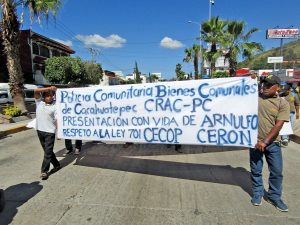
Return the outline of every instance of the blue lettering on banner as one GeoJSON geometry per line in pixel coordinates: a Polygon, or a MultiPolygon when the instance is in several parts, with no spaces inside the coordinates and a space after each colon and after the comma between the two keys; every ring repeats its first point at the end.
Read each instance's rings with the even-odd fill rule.
{"type": "Polygon", "coordinates": [[[90,137],[91,135],[91,130],[89,129],[83,129],[69,128],[65,128],[67,129],[63,129],[63,136],[67,138],[70,137],[90,137]]]}
{"type": "Polygon", "coordinates": [[[91,95],[88,94],[86,95],[79,93],[75,93],[74,91],[68,92],[70,91],[61,91],[61,94],[60,103],[70,103],[83,102],[87,102],[91,101],[91,95]]]}
{"type": "Polygon", "coordinates": [[[234,95],[242,96],[256,93],[257,91],[257,84],[252,84],[251,86],[245,83],[245,79],[243,79],[241,84],[234,85],[227,87],[214,87],[208,88],[209,84],[208,83],[204,83],[198,86],[198,93],[200,97],[205,98],[212,97],[216,98],[222,96],[231,96],[229,95],[236,96],[234,95]]]}
{"type": "Polygon", "coordinates": [[[172,118],[166,117],[160,117],[158,118],[152,117],[153,122],[154,120],[155,126],[178,126],[178,124],[175,118],[173,116],[172,118]]]}
{"type": "Polygon", "coordinates": [[[90,115],[109,114],[117,114],[121,117],[123,113],[126,113],[137,112],[136,105],[132,105],[122,106],[121,107],[117,106],[113,106],[112,102],[109,102],[109,106],[105,107],[98,107],[95,103],[94,107],[89,107],[87,108],[83,107],[81,103],[79,103],[75,104],[74,109],[75,114],[80,115],[90,115]]]}
{"type": "Polygon", "coordinates": [[[212,110],[209,107],[208,103],[213,101],[211,99],[207,99],[203,100],[199,98],[194,98],[193,100],[192,107],[192,111],[190,112],[196,112],[198,107],[204,111],[208,112],[212,110]]]}
{"type": "Polygon", "coordinates": [[[141,126],[150,125],[150,118],[148,117],[135,117],[135,116],[131,118],[131,124],[134,126],[141,126]]]}
{"type": "Polygon", "coordinates": [[[125,129],[95,129],[93,132],[93,136],[101,139],[107,139],[120,138],[124,138],[125,134],[125,129]]]}
{"type": "Polygon", "coordinates": [[[256,130],[258,126],[258,118],[256,114],[252,115],[236,115],[232,113],[228,114],[230,115],[222,114],[214,114],[211,116],[205,115],[203,120],[200,126],[203,127],[214,127],[218,125],[223,126],[230,126],[234,128],[235,129],[239,129],[239,128],[256,130]]]}
{"type": "Polygon", "coordinates": [[[180,112],[181,112],[182,105],[180,104],[182,101],[182,99],[177,99],[173,100],[173,101],[168,98],[157,98],[155,99],[149,99],[144,102],[144,106],[145,110],[149,112],[156,111],[156,112],[161,111],[180,112]]]}
{"type": "Polygon", "coordinates": [[[181,134],[183,133],[181,129],[179,128],[172,129],[172,128],[167,129],[163,128],[145,128],[144,131],[144,138],[146,142],[151,143],[176,143],[174,144],[179,143],[178,139],[181,134]]]}
{"type": "Polygon", "coordinates": [[[195,124],[195,115],[188,115],[190,116],[184,115],[182,119],[182,122],[183,126],[187,126],[189,125],[194,126],[198,124],[195,124]]]}
{"type": "Polygon", "coordinates": [[[93,98],[97,103],[102,102],[104,102],[108,100],[115,100],[130,99],[140,97],[146,97],[153,96],[153,88],[144,86],[143,88],[135,88],[132,86],[126,90],[119,92],[109,92],[102,90],[104,89],[99,89],[94,92],[93,98]]]}
{"type": "Polygon", "coordinates": [[[197,140],[202,144],[207,144],[228,145],[237,145],[235,144],[246,145],[251,146],[251,131],[249,130],[234,130],[216,129],[207,130],[205,129],[200,129],[197,134],[197,140]]]}
{"type": "Polygon", "coordinates": [[[68,106],[65,102],[64,107],[62,110],[62,114],[70,114],[72,109],[73,108],[69,107],[68,106]]]}
{"type": "Polygon", "coordinates": [[[175,88],[168,86],[168,87],[164,85],[156,85],[156,96],[154,97],[160,97],[177,96],[191,96],[191,97],[195,95],[195,89],[193,88],[175,88]]]}

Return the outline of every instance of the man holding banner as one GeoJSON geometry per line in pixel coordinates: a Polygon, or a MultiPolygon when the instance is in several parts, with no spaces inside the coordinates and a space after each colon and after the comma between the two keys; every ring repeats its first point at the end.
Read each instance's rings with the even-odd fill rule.
{"type": "Polygon", "coordinates": [[[45,180],[48,179],[48,172],[50,168],[50,163],[53,164],[53,168],[51,172],[56,172],[61,168],[60,164],[55,155],[53,151],[55,141],[56,123],[56,107],[54,99],[54,95],[57,87],[51,86],[52,87],[41,88],[35,89],[34,95],[36,103],[36,127],[38,136],[41,144],[44,151],[44,157],[41,169],[41,179],[45,180]],[[42,101],[41,99],[41,95],[42,93],[42,101]]]}
{"type": "Polygon", "coordinates": [[[277,76],[270,75],[263,80],[262,81],[262,92],[258,102],[258,141],[255,146],[255,148],[250,148],[250,159],[251,175],[253,196],[251,201],[253,205],[258,206],[262,204],[262,197],[264,196],[268,202],[274,205],[279,210],[283,212],[287,212],[289,207],[281,200],[283,175],[282,174],[283,167],[282,152],[281,152],[279,132],[285,122],[289,120],[289,107],[288,102],[278,96],[280,80],[277,76]],[[264,154],[268,164],[269,172],[269,189],[266,197],[264,195],[264,189],[262,176],[263,160],[264,154]]]}

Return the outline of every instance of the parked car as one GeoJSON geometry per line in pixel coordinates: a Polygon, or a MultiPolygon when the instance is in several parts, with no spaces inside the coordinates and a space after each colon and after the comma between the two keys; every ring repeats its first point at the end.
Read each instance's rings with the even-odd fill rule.
{"type": "MultiPolygon", "coordinates": [[[[0,83],[0,104],[4,104],[11,103],[13,102],[12,97],[9,90],[9,86],[8,83],[0,83]]],[[[37,85],[29,84],[25,84],[24,87],[25,87],[24,92],[25,98],[25,102],[33,102],[35,101],[34,96],[34,90],[39,87],[37,85]]]]}

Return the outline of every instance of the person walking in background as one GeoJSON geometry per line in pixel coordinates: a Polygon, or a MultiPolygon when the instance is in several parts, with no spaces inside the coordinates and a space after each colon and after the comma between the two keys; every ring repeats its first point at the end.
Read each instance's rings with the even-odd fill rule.
{"type": "MultiPolygon", "coordinates": [[[[299,119],[299,99],[297,94],[292,92],[290,87],[289,85],[285,83],[286,84],[281,85],[280,90],[281,96],[285,98],[289,104],[290,108],[290,122],[292,127],[293,127],[295,118],[296,119],[299,119]]],[[[289,135],[282,135],[281,138],[281,144],[284,146],[288,146],[289,140],[289,135]]]]}
{"type": "Polygon", "coordinates": [[[288,208],[281,198],[282,193],[283,167],[283,162],[280,144],[280,138],[278,135],[284,123],[285,122],[289,121],[289,103],[284,99],[279,97],[278,95],[280,80],[277,76],[269,75],[262,82],[262,92],[258,100],[258,140],[254,148],[250,148],[250,165],[251,171],[252,191],[253,193],[251,201],[254,206],[258,206],[262,204],[262,197],[265,197],[266,201],[274,205],[278,209],[283,212],[287,212],[288,208]],[[264,190],[262,174],[263,164],[263,156],[265,156],[269,171],[269,188],[266,196],[264,196],[264,190]]]}
{"type": "Polygon", "coordinates": [[[44,151],[44,158],[42,163],[41,172],[41,178],[44,180],[48,179],[48,172],[50,168],[50,162],[53,166],[52,172],[56,172],[61,168],[60,164],[55,155],[53,151],[55,141],[56,123],[56,108],[54,100],[54,92],[56,91],[56,87],[52,86],[51,87],[35,89],[34,95],[36,103],[36,127],[38,136],[42,147],[44,151]],[[42,101],[41,98],[41,93],[42,95],[42,101]]]}
{"type": "MultiPolygon", "coordinates": [[[[64,155],[68,155],[72,153],[73,153],[73,151],[72,140],[68,139],[65,139],[65,143],[66,151],[64,155]]],[[[77,155],[80,153],[82,146],[82,140],[75,140],[75,150],[74,154],[77,155]]]]}

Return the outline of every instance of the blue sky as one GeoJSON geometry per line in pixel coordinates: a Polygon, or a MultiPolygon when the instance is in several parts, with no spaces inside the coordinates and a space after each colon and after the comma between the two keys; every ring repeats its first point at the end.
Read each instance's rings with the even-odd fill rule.
{"type": "MultiPolygon", "coordinates": [[[[193,21],[199,23],[208,19],[209,5],[209,0],[85,0],[62,0],[63,3],[58,13],[56,23],[51,17],[48,23],[37,24],[36,22],[32,24],[32,30],[45,36],[59,40],[70,45],[76,52],[75,56],[79,56],[86,60],[91,60],[92,56],[88,48],[94,48],[95,55],[94,59],[106,70],[121,70],[124,75],[132,73],[136,60],[140,71],[145,74],[152,72],[161,72],[166,79],[175,77],[175,67],[177,63],[181,63],[185,72],[189,73],[193,71],[193,64],[182,62],[184,55],[184,49],[190,47],[195,43],[199,43],[194,39],[199,36],[199,26],[195,23],[187,23],[193,21]]],[[[260,31],[254,34],[250,40],[262,43],[265,50],[280,46],[280,40],[266,40],[265,35],[266,29],[275,27],[286,28],[292,26],[300,28],[300,0],[294,0],[216,0],[211,10],[212,16],[218,16],[223,19],[242,20],[247,24],[246,31],[256,26],[260,31]]],[[[29,29],[29,19],[27,15],[22,29],[29,29]]],[[[292,40],[284,40],[285,43],[292,40]]]]}

